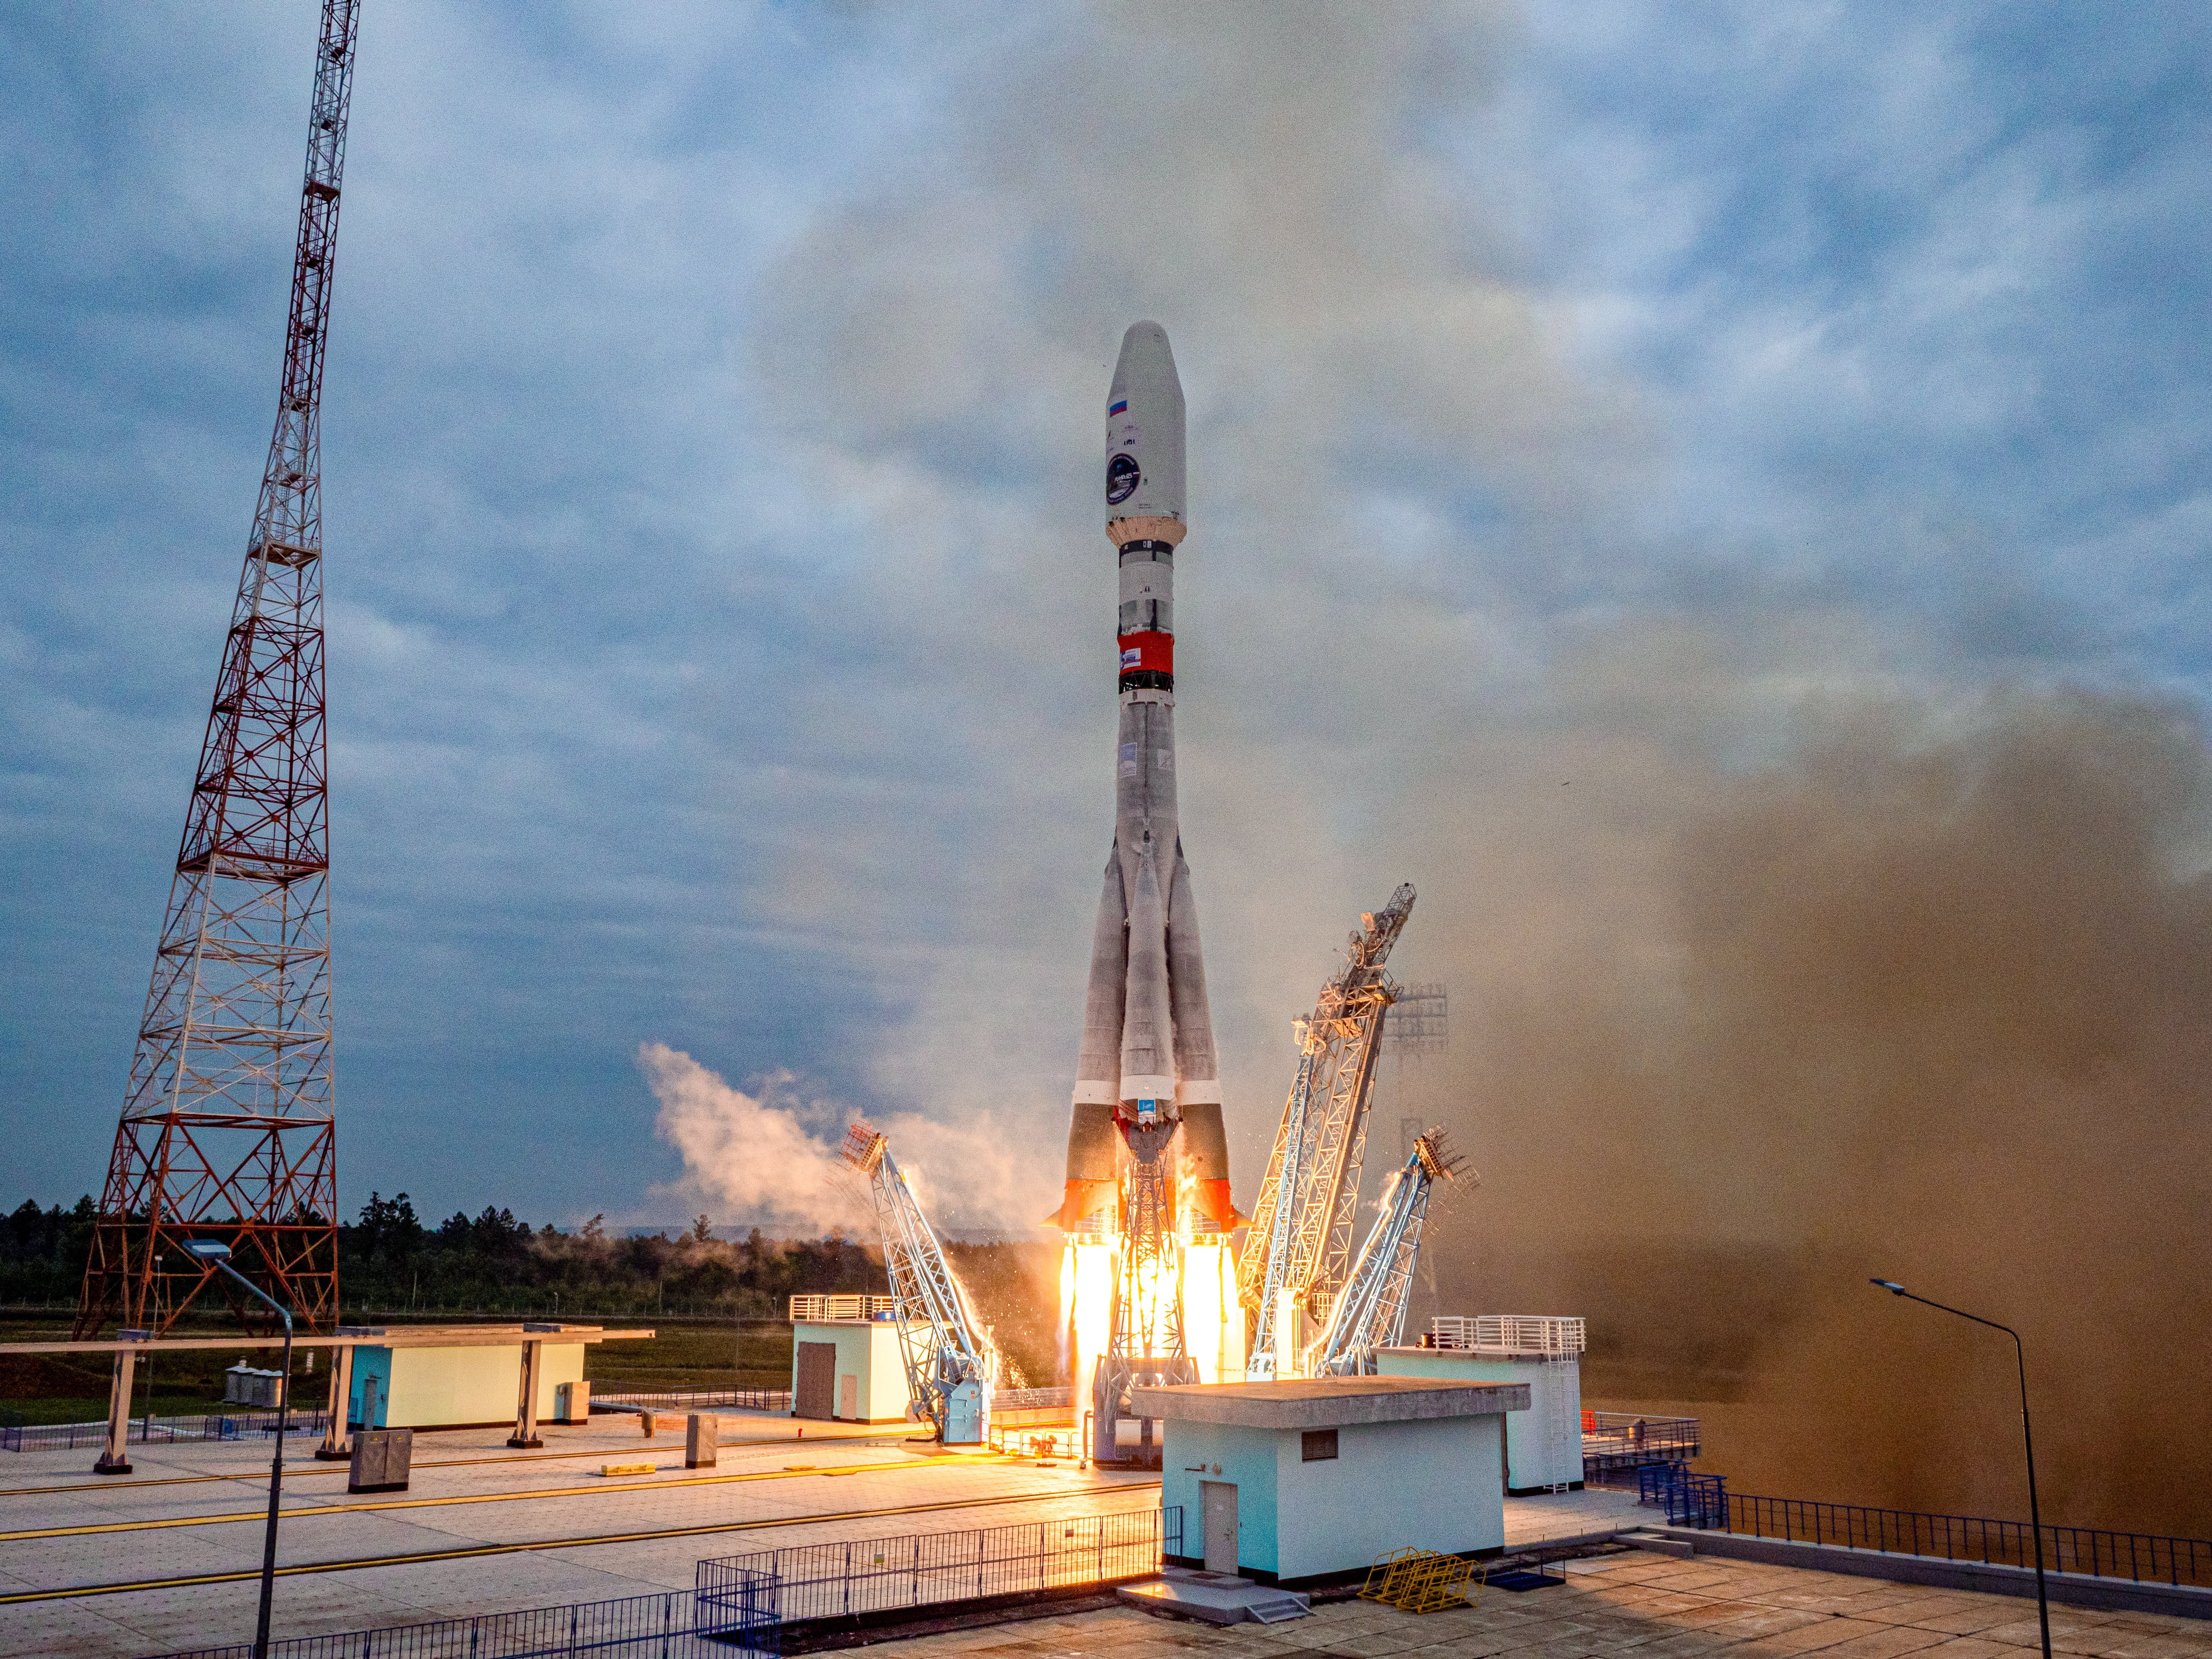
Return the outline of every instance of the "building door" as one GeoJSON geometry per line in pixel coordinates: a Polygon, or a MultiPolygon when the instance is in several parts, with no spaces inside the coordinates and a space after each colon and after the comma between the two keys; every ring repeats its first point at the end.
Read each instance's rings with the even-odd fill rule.
{"type": "Polygon", "coordinates": [[[795,1374],[794,1416],[827,1420],[834,1416],[836,1344],[802,1342],[797,1345],[795,1374]]]}
{"type": "Polygon", "coordinates": [[[1203,1503],[1204,1558],[1206,1571],[1233,1576],[1237,1572],[1239,1530],[1237,1484],[1229,1482],[1203,1481],[1200,1485],[1203,1503]]]}
{"type": "Polygon", "coordinates": [[[859,1377],[855,1375],[846,1375],[839,1378],[839,1417],[849,1421],[857,1421],[860,1415],[859,1405],[859,1377]]]}

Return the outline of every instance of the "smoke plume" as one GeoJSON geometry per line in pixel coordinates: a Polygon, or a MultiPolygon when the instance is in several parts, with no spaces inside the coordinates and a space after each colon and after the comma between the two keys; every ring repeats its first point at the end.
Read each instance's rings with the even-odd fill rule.
{"type": "MultiPolygon", "coordinates": [[[[1460,848],[1488,880],[1440,887],[1424,963],[1448,963],[1458,1025],[1450,1066],[1420,1085],[1484,1170],[1481,1192],[1440,1211],[1430,1258],[1446,1310],[1582,1312],[1593,1317],[1592,1393],[1694,1402],[1716,1425],[1708,1460],[1743,1489],[1974,1514],[2025,1513],[2013,1352],[2002,1336],[1873,1291],[1871,1275],[2020,1328],[2027,1347],[2047,1517],[2131,1529],[2201,1533],[2212,1453],[2176,1430],[2179,1392],[2212,1365],[2201,1261],[2212,1156],[2212,889],[2205,873],[2212,766],[2200,731],[2175,709],[2108,696],[2007,694],[1964,714],[1890,705],[1830,720],[1785,759],[1739,776],[1705,772],[1653,805],[1645,904],[1613,913],[1611,931],[1570,930],[1550,952],[1515,951],[1573,895],[1495,878],[1530,847],[1477,833],[1460,848]]],[[[1604,867],[1591,837],[1567,843],[1604,867]]]]}
{"type": "MultiPolygon", "coordinates": [[[[683,1052],[647,1042],[638,1049],[638,1063],[659,1104],[657,1130],[684,1158],[684,1177],[655,1193],[702,1203],[715,1216],[732,1224],[867,1235],[875,1224],[867,1182],[836,1152],[851,1118],[832,1102],[803,1095],[788,1073],[770,1073],[748,1095],[683,1052]]],[[[879,1123],[908,1185],[938,1229],[1027,1230],[1036,1219],[1007,1136],[988,1118],[955,1123],[902,1113],[879,1123]]]]}

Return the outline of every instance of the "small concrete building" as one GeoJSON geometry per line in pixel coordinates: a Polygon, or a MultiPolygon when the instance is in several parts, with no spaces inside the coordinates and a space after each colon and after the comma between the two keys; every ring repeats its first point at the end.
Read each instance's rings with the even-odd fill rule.
{"type": "MultiPolygon", "coordinates": [[[[442,1429],[513,1424],[518,1419],[524,1347],[514,1340],[515,1328],[475,1328],[487,1334],[496,1329],[506,1341],[471,1346],[471,1328],[416,1328],[394,1329],[408,1340],[387,1347],[363,1341],[351,1350],[351,1376],[347,1385],[348,1423],[368,1428],[442,1429]]],[[[536,1337],[537,1362],[535,1421],[571,1421],[563,1407],[582,1407],[574,1421],[588,1411],[588,1389],[563,1387],[582,1381],[586,1343],[602,1339],[599,1327],[533,1325],[522,1329],[536,1337]]],[[[370,1328],[341,1328],[341,1335],[374,1336],[386,1334],[370,1328]]]]}
{"type": "Polygon", "coordinates": [[[1526,1385],[1530,1407],[1507,1419],[1505,1491],[1514,1496],[1582,1487],[1584,1481],[1578,1360],[1586,1346],[1586,1322],[1577,1316],[1502,1316],[1435,1318],[1420,1346],[1380,1348],[1375,1356],[1381,1375],[1526,1385]]]}
{"type": "Polygon", "coordinates": [[[1238,1574],[1263,1583],[1297,1586],[1366,1570],[1382,1553],[1408,1547],[1474,1557],[1502,1552],[1504,1421],[1529,1404],[1526,1386],[1389,1376],[1355,1376],[1138,1389],[1132,1398],[1136,1413],[1164,1420],[1162,1505],[1183,1510],[1183,1553],[1166,1564],[1238,1574]]]}
{"type": "Polygon", "coordinates": [[[865,1424],[891,1424],[909,1421],[910,1390],[902,1348],[901,1328],[894,1317],[890,1297],[793,1297],[791,1301],[793,1336],[792,1388],[793,1417],[865,1424]]]}

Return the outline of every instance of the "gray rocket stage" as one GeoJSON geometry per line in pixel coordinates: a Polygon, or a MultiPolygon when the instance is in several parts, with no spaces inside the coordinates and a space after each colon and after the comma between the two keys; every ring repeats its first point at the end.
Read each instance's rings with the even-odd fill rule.
{"type": "Polygon", "coordinates": [[[1239,1221],[1231,1202],[1219,1077],[1192,884],[1178,830],[1174,732],[1173,577],[1176,552],[1186,536],[1184,401],[1166,332],[1147,320],[1126,331],[1107,399],[1106,533],[1118,551],[1120,662],[1115,831],[1097,923],[1072,1110],[1064,1203],[1054,1221],[1070,1234],[1108,1235],[1121,1230],[1123,1153],[1149,1164],[1166,1152],[1176,1228],[1186,1235],[1226,1235],[1239,1221]]]}

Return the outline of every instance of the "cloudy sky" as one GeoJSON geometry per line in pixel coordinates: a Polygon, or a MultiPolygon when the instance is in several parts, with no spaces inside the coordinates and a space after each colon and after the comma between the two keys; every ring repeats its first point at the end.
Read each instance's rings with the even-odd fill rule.
{"type": "MultiPolygon", "coordinates": [[[[2203,715],[2212,691],[2212,428],[2207,419],[2212,21],[2188,4],[755,5],[365,2],[341,228],[324,442],[342,1196],[407,1188],[429,1212],[503,1202],[536,1220],[731,1218],[773,1196],[730,1130],[658,1129],[663,1103],[732,1101],[830,1133],[852,1114],[935,1125],[945,1204],[973,1223],[1029,1221],[1052,1205],[1097,874],[1110,836],[1114,560],[1099,529],[1102,399],[1122,327],[1150,316],[1170,331],[1189,395],[1192,535],[1180,564],[1182,801],[1222,1038],[1239,1198],[1247,1203],[1292,1063],[1288,1033],[1357,914],[1411,878],[1424,894],[1395,966],[1452,987],[1455,1054],[1479,1049],[1498,1009],[1595,981],[1656,1054],[1694,1024],[1681,847],[1715,798],[1798,775],[1846,732],[1893,763],[2058,719],[2082,750],[2121,730],[2158,805],[2153,852],[2177,882],[2203,869],[2203,715]]],[[[11,1204],[98,1188],[273,411],[317,15],[307,0],[206,6],[0,3],[0,1094],[11,1204]]]]}

